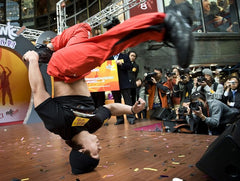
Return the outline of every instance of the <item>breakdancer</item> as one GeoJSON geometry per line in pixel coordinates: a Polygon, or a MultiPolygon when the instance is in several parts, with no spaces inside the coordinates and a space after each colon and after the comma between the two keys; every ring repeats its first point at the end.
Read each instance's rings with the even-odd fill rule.
{"type": "Polygon", "coordinates": [[[34,51],[27,52],[22,58],[29,63],[29,80],[33,95],[35,110],[43,121],[47,129],[52,132],[61,136],[73,150],[70,153],[70,164],[74,175],[91,171],[98,165],[99,159],[99,152],[101,149],[99,142],[96,136],[92,134],[103,125],[104,121],[113,115],[132,114],[140,112],[145,107],[145,103],[141,98],[132,106],[124,105],[115,103],[106,105],[95,110],[93,101],[90,96],[88,88],[84,78],[93,68],[102,64],[107,58],[120,52],[127,48],[148,40],[163,41],[168,41],[174,44],[177,52],[178,64],[183,67],[187,67],[191,60],[193,52],[193,37],[191,31],[190,22],[183,18],[180,13],[172,11],[168,13],[152,13],[136,16],[114,27],[105,33],[96,37],[88,38],[91,31],[90,26],[85,23],[81,23],[67,29],[60,35],[56,36],[47,47],[41,47],[34,51]],[[48,67],[47,72],[54,80],[54,97],[51,97],[45,88],[39,68],[38,62],[48,62],[48,67]]]}

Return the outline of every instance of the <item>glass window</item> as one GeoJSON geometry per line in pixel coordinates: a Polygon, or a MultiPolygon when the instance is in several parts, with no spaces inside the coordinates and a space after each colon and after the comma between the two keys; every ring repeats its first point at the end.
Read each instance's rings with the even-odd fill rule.
{"type": "Polygon", "coordinates": [[[69,18],[71,19],[68,19],[66,23],[68,27],[73,26],[75,23],[75,19],[73,18],[69,18]]]}
{"type": "Polygon", "coordinates": [[[4,4],[6,4],[1,2],[0,5],[0,23],[5,23],[5,7],[4,4]]]}
{"type": "Polygon", "coordinates": [[[48,4],[47,0],[37,0],[36,3],[36,9],[35,7],[36,11],[36,14],[37,16],[44,15],[48,13],[48,11],[47,6],[48,8],[47,4],[48,4]]]}
{"type": "Polygon", "coordinates": [[[23,25],[29,28],[29,27],[33,27],[34,25],[34,21],[31,17],[31,19],[27,19],[23,20],[23,25]]]}
{"type": "Polygon", "coordinates": [[[22,17],[23,19],[27,18],[31,18],[34,17],[34,0],[23,0],[21,1],[22,17]]]}
{"type": "Polygon", "coordinates": [[[6,2],[6,20],[9,21],[19,20],[19,3],[18,1],[8,0],[6,2]]]}
{"type": "Polygon", "coordinates": [[[60,0],[50,0],[49,3],[49,11],[51,12],[56,11],[56,3],[60,0]]]}
{"type": "Polygon", "coordinates": [[[95,14],[99,12],[99,5],[98,1],[97,1],[93,2],[93,3],[89,5],[89,15],[90,17],[95,15],[95,14]]]}
{"type": "Polygon", "coordinates": [[[202,0],[203,18],[204,18],[205,26],[207,32],[228,32],[239,31],[238,28],[237,8],[236,8],[235,4],[235,0],[228,0],[230,1],[224,0],[202,0]]]}
{"type": "MultiPolygon", "coordinates": [[[[187,1],[191,4],[194,9],[193,26],[192,25],[193,32],[199,32],[197,33],[206,32],[239,32],[239,22],[238,11],[239,11],[236,5],[236,0],[189,0],[187,1]]],[[[166,10],[167,11],[176,7],[175,5],[179,4],[185,1],[186,0],[164,0],[165,11],[166,10]]]]}
{"type": "Polygon", "coordinates": [[[76,1],[76,10],[78,11],[82,10],[86,8],[87,4],[85,0],[83,1],[84,0],[80,0],[76,1]]]}
{"type": "Polygon", "coordinates": [[[66,8],[66,13],[67,17],[69,17],[73,15],[74,15],[75,11],[74,13],[74,6],[72,3],[70,6],[69,4],[66,8]]]}
{"type": "Polygon", "coordinates": [[[77,15],[77,23],[80,23],[86,20],[87,18],[88,20],[87,11],[86,10],[81,13],[77,15]]]}

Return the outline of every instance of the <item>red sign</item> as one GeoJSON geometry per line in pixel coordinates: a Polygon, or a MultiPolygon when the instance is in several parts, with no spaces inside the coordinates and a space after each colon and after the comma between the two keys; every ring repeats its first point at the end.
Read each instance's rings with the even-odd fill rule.
{"type": "Polygon", "coordinates": [[[131,9],[130,10],[130,17],[131,17],[145,13],[158,12],[157,4],[156,0],[147,0],[147,1],[138,5],[131,9]]]}

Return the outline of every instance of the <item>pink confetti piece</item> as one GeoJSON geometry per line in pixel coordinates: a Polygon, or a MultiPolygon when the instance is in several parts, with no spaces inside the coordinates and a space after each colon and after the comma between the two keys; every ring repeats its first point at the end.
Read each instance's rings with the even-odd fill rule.
{"type": "Polygon", "coordinates": [[[22,142],[24,139],[24,137],[22,137],[21,140],[22,142]]]}
{"type": "Polygon", "coordinates": [[[169,151],[168,153],[175,153],[173,151],[169,151]]]}
{"type": "Polygon", "coordinates": [[[115,176],[113,175],[105,175],[101,178],[105,178],[115,176]]]}

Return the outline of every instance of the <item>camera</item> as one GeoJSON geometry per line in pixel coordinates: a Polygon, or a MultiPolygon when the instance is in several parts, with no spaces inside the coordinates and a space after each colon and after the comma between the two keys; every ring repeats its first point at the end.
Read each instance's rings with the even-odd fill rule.
{"type": "Polygon", "coordinates": [[[145,76],[145,80],[148,82],[152,82],[152,79],[151,78],[156,76],[158,74],[155,72],[152,72],[144,74],[147,76],[145,76]]]}
{"type": "Polygon", "coordinates": [[[235,84],[237,82],[233,81],[230,81],[227,83],[231,84],[235,84]]]}
{"type": "Polygon", "coordinates": [[[110,18],[106,18],[109,20],[103,24],[103,27],[107,29],[108,30],[117,25],[121,23],[120,22],[118,18],[114,17],[110,18]]]}
{"type": "Polygon", "coordinates": [[[187,113],[188,113],[187,108],[188,107],[183,107],[185,106],[181,107],[178,109],[178,113],[179,115],[183,115],[187,113]]]}
{"type": "Polygon", "coordinates": [[[169,77],[176,75],[175,72],[172,72],[168,71],[167,73],[166,71],[166,76],[169,77]]]}
{"type": "Polygon", "coordinates": [[[199,111],[200,110],[199,107],[203,108],[201,107],[203,107],[201,102],[197,101],[195,102],[191,102],[189,106],[191,110],[195,111],[199,111]]]}
{"type": "Polygon", "coordinates": [[[205,83],[207,79],[205,77],[201,76],[197,78],[197,82],[201,83],[205,81],[205,83]]]}
{"type": "Polygon", "coordinates": [[[186,78],[186,76],[185,75],[181,75],[180,78],[181,80],[185,80],[186,78]]]}

